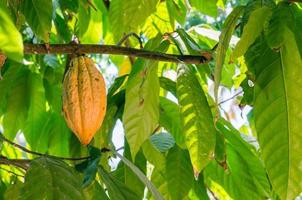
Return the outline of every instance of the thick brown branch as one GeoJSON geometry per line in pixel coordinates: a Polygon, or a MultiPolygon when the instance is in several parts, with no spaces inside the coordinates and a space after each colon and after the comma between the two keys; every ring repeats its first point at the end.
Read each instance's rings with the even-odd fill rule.
{"type": "Polygon", "coordinates": [[[112,45],[97,45],[75,44],[52,44],[46,49],[45,44],[24,44],[24,53],[27,54],[86,54],[103,54],[122,55],[131,56],[160,61],[179,63],[192,64],[201,64],[206,63],[210,61],[207,57],[200,55],[201,56],[189,55],[183,55],[167,54],[163,53],[144,50],[132,48],[112,45]]]}

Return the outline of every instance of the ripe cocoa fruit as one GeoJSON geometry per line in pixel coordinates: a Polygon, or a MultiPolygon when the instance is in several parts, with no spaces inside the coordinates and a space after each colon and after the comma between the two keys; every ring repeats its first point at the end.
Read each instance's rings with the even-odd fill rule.
{"type": "Polygon", "coordinates": [[[106,90],[104,78],[100,72],[96,67],[92,59],[84,56],[78,56],[80,57],[73,58],[70,63],[70,66],[64,78],[63,85],[63,92],[62,96],[63,104],[63,110],[64,116],[68,126],[74,133],[78,138],[82,144],[86,145],[89,144],[97,130],[99,129],[103,121],[106,111],[106,90]]]}

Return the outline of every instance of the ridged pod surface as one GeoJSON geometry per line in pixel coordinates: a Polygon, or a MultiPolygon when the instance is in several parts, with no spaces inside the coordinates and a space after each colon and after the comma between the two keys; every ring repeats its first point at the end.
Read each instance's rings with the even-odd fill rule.
{"type": "Polygon", "coordinates": [[[100,127],[103,121],[106,111],[106,90],[105,83],[104,79],[102,75],[96,67],[92,59],[84,56],[80,56],[75,58],[71,60],[69,68],[65,76],[63,83],[63,93],[62,95],[64,116],[68,126],[74,133],[78,138],[82,144],[87,145],[91,140],[96,132],[100,127]]]}

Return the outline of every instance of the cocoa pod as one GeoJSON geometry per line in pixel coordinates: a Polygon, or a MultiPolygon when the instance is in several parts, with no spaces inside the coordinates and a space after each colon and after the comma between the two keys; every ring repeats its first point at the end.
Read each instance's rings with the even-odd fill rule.
{"type": "Polygon", "coordinates": [[[104,79],[102,75],[95,65],[92,59],[84,56],[80,56],[72,59],[70,63],[70,66],[64,78],[63,83],[63,92],[62,96],[63,104],[63,110],[64,116],[68,126],[74,133],[78,138],[82,144],[86,145],[89,144],[97,130],[101,127],[106,111],[106,88],[104,79]]]}

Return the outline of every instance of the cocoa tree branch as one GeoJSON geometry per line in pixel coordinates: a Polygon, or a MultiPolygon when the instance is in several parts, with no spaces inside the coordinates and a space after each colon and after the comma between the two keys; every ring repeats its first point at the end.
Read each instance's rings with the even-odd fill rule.
{"type": "Polygon", "coordinates": [[[0,140],[4,140],[2,141],[6,142],[11,145],[21,150],[30,154],[36,155],[39,156],[45,156],[51,158],[66,160],[74,161],[85,160],[90,158],[90,156],[85,157],[75,158],[62,157],[56,156],[55,156],[41,153],[33,151],[32,151],[18,144],[11,141],[4,137],[2,133],[0,131],[0,140]]]}
{"type": "Polygon", "coordinates": [[[113,45],[99,45],[77,44],[50,44],[46,49],[45,44],[32,44],[24,43],[24,54],[79,54],[77,55],[86,54],[103,54],[122,55],[131,56],[160,61],[179,63],[190,64],[202,64],[207,63],[212,59],[202,55],[199,56],[195,55],[183,55],[169,54],[132,48],[113,45]]]}

